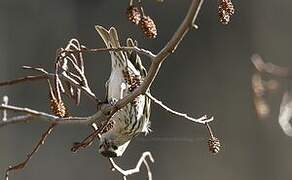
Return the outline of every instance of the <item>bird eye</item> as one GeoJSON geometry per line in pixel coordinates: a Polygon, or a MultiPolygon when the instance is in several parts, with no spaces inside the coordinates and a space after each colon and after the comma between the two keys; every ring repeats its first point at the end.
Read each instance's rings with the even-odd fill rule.
{"type": "Polygon", "coordinates": [[[115,150],[119,149],[118,148],[116,145],[112,145],[112,148],[115,150]]]}

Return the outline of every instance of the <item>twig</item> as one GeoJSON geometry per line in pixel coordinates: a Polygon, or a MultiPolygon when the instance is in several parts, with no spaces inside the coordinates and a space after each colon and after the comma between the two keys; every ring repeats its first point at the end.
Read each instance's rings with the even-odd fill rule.
{"type": "Polygon", "coordinates": [[[189,116],[185,113],[177,112],[177,111],[170,108],[164,104],[162,104],[164,103],[153,96],[149,93],[146,93],[146,97],[147,96],[154,102],[160,106],[167,111],[175,115],[179,116],[196,123],[203,124],[207,124],[209,122],[213,121],[214,117],[209,118],[208,119],[206,115],[205,115],[199,118],[194,118],[189,116]]]}
{"type": "Polygon", "coordinates": [[[6,125],[24,122],[27,122],[37,118],[39,120],[47,121],[48,122],[52,123],[54,122],[60,124],[72,124],[70,123],[84,124],[88,125],[89,124],[93,121],[91,118],[92,117],[73,117],[61,118],[57,116],[53,115],[47,113],[34,110],[27,108],[22,108],[10,105],[2,105],[4,104],[0,105],[0,110],[9,110],[11,111],[24,113],[27,115],[18,116],[10,118],[9,118],[5,121],[0,121],[0,127],[6,126],[6,125]]]}
{"type": "Polygon", "coordinates": [[[0,121],[0,128],[11,124],[15,124],[23,122],[23,123],[27,123],[31,121],[34,117],[35,116],[29,115],[20,115],[22,116],[17,116],[9,118],[8,117],[6,121],[0,121]]]}
{"type": "Polygon", "coordinates": [[[32,76],[28,76],[16,79],[13,80],[0,82],[0,86],[4,86],[11,85],[27,81],[31,81],[40,80],[47,79],[48,77],[48,76],[44,74],[42,75],[32,76]]]}
{"type": "Polygon", "coordinates": [[[208,131],[210,137],[213,138],[215,137],[211,127],[210,127],[209,123],[206,123],[206,127],[208,131]]]}
{"type": "Polygon", "coordinates": [[[154,162],[154,158],[152,157],[151,153],[147,151],[142,154],[135,168],[127,170],[124,170],[117,165],[112,158],[109,158],[109,160],[112,166],[112,171],[116,170],[123,175],[124,180],[126,180],[126,178],[130,175],[134,175],[132,174],[138,173],[140,172],[140,168],[143,162],[145,164],[148,174],[148,180],[152,180],[152,174],[149,165],[146,160],[146,157],[148,157],[152,163],[154,162]]]}
{"type": "MultiPolygon", "coordinates": [[[[68,77],[61,74],[58,74],[59,78],[60,78],[67,81],[74,87],[79,88],[90,98],[96,102],[99,103],[100,101],[90,89],[86,87],[82,86],[83,85],[79,83],[73,79],[68,77]]],[[[50,77],[55,78],[56,76],[56,74],[50,73],[43,69],[44,68],[39,68],[28,66],[22,66],[23,69],[27,69],[37,71],[43,73],[43,76],[46,76],[48,78],[50,77]]]]}
{"type": "Polygon", "coordinates": [[[73,50],[75,51],[67,50],[63,50],[59,52],[62,53],[67,53],[90,52],[100,52],[117,51],[134,51],[138,53],[146,56],[152,59],[156,57],[157,56],[150,51],[142,48],[135,47],[137,46],[133,47],[121,46],[123,47],[115,48],[92,48],[94,49],[86,48],[82,48],[79,50],[73,50]]]}
{"type": "Polygon", "coordinates": [[[84,149],[90,146],[94,140],[98,137],[98,133],[99,134],[101,130],[99,129],[94,130],[90,135],[89,135],[80,142],[73,143],[73,145],[71,149],[71,151],[75,153],[79,151],[80,149],[84,149]]]}
{"type": "Polygon", "coordinates": [[[42,144],[44,144],[45,141],[48,136],[51,133],[52,129],[58,124],[52,123],[54,124],[51,124],[49,128],[43,133],[41,138],[38,142],[34,148],[31,153],[28,154],[26,159],[20,163],[16,165],[12,166],[9,166],[5,173],[5,179],[8,180],[9,178],[9,172],[12,171],[23,169],[36,152],[37,152],[42,144]]]}

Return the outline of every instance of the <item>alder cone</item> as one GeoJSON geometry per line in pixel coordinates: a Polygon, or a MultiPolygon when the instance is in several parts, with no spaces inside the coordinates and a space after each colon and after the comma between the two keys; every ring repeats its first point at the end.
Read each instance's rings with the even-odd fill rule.
{"type": "Polygon", "coordinates": [[[54,114],[59,117],[67,117],[68,115],[67,109],[66,108],[63,102],[64,101],[59,101],[55,98],[50,98],[50,108],[53,114],[54,114]]]}
{"type": "Polygon", "coordinates": [[[213,137],[209,139],[208,142],[208,147],[210,152],[214,154],[216,154],[220,151],[221,145],[219,139],[215,137],[213,137]]]}
{"type": "Polygon", "coordinates": [[[156,38],[157,34],[157,29],[155,24],[153,20],[148,16],[143,16],[141,19],[139,24],[143,32],[148,38],[152,39],[156,38]]]}
{"type": "Polygon", "coordinates": [[[219,19],[222,24],[227,24],[229,23],[232,16],[234,15],[235,11],[234,5],[233,5],[231,0],[219,0],[218,11],[219,19]]]}
{"type": "Polygon", "coordinates": [[[132,6],[129,6],[126,12],[126,14],[128,18],[128,20],[136,25],[138,25],[141,19],[141,14],[139,8],[135,6],[131,5],[132,6]]]}

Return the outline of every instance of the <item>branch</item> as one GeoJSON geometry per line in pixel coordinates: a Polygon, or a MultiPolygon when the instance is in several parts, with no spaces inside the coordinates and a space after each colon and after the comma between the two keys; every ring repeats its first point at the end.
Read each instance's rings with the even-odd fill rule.
{"type": "Polygon", "coordinates": [[[86,125],[90,124],[92,120],[91,117],[75,117],[61,118],[57,116],[53,115],[47,113],[34,110],[27,108],[22,108],[14,106],[1,104],[3,105],[0,105],[0,110],[8,110],[16,112],[24,113],[27,115],[16,116],[11,118],[7,118],[7,120],[5,121],[0,121],[0,127],[6,126],[6,125],[24,122],[28,122],[33,120],[36,119],[49,122],[51,123],[66,124],[70,124],[74,123],[81,124],[86,124],[86,125]]]}
{"type": "Polygon", "coordinates": [[[20,115],[22,116],[17,116],[5,119],[7,120],[5,121],[0,121],[0,128],[11,124],[23,123],[27,123],[31,121],[34,117],[31,115],[20,115]]]}
{"type": "Polygon", "coordinates": [[[179,116],[196,123],[203,124],[205,125],[206,124],[209,122],[213,121],[214,117],[212,117],[208,119],[207,120],[207,116],[205,115],[197,119],[198,118],[194,118],[189,116],[185,113],[182,113],[177,111],[170,108],[164,104],[163,103],[163,102],[154,97],[149,93],[146,93],[147,96],[154,102],[160,106],[167,111],[175,115],[179,116]]]}
{"type": "MultiPolygon", "coordinates": [[[[28,69],[37,71],[42,73],[42,75],[31,76],[27,76],[23,77],[13,80],[6,81],[0,82],[0,86],[5,86],[12,85],[29,81],[44,80],[44,79],[55,78],[56,76],[56,74],[50,73],[42,69],[43,71],[38,70],[41,68],[37,68],[28,66],[24,66],[22,68],[24,69],[28,69]]],[[[68,81],[70,84],[71,85],[77,88],[80,88],[89,98],[98,103],[100,102],[99,100],[91,90],[83,86],[79,83],[77,82],[73,79],[68,77],[61,74],[57,75],[62,79],[68,81]]]]}
{"type": "MultiPolygon", "coordinates": [[[[67,76],[61,75],[63,74],[58,74],[59,78],[60,78],[69,82],[73,87],[80,88],[87,96],[93,100],[98,103],[100,102],[99,100],[91,90],[88,86],[84,86],[81,84],[77,82],[73,79],[67,76]]],[[[50,78],[55,78],[56,76],[56,74],[50,73],[45,70],[42,68],[37,68],[29,66],[22,66],[23,69],[27,69],[37,71],[43,73],[43,77],[44,75],[47,79],[50,78]]],[[[24,78],[23,77],[23,81],[15,81],[15,83],[17,83],[25,81],[30,81],[32,77],[29,78],[29,76],[24,78]]]]}
{"type": "Polygon", "coordinates": [[[117,165],[112,158],[109,158],[109,160],[112,166],[112,171],[116,170],[123,175],[124,179],[125,180],[127,179],[127,176],[135,174],[140,172],[140,168],[143,162],[145,164],[148,174],[148,179],[151,180],[152,180],[152,175],[148,162],[146,161],[146,157],[148,157],[153,164],[154,160],[150,152],[147,151],[142,154],[135,168],[127,170],[124,170],[117,165]]]}
{"type": "Polygon", "coordinates": [[[88,52],[100,52],[117,51],[134,51],[138,53],[146,56],[152,59],[156,57],[151,51],[141,48],[136,47],[131,47],[121,46],[123,47],[115,48],[96,48],[92,49],[86,48],[81,48],[81,50],[76,50],[72,51],[68,50],[63,50],[59,52],[61,53],[71,53],[88,52]]]}
{"type": "Polygon", "coordinates": [[[47,79],[48,77],[48,76],[44,74],[42,75],[32,76],[28,76],[16,79],[13,80],[0,82],[0,86],[4,86],[11,85],[26,81],[31,81],[40,80],[47,79]]]}
{"type": "Polygon", "coordinates": [[[8,180],[9,174],[12,171],[23,169],[27,164],[36,152],[38,151],[42,144],[44,144],[44,143],[49,135],[53,129],[57,124],[51,124],[47,130],[43,133],[40,139],[33,149],[27,156],[25,160],[20,163],[17,164],[13,166],[9,166],[5,173],[5,180],[8,180]]]}

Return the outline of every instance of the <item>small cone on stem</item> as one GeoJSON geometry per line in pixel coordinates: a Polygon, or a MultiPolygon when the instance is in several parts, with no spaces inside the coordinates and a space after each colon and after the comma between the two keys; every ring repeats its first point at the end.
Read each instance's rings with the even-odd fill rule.
{"type": "Polygon", "coordinates": [[[210,126],[207,122],[206,125],[206,126],[209,133],[210,137],[208,141],[208,148],[211,153],[216,154],[221,150],[221,144],[218,138],[214,136],[214,135],[210,126]]]}
{"type": "Polygon", "coordinates": [[[58,98],[57,99],[54,93],[54,91],[51,85],[50,81],[48,81],[49,89],[49,106],[53,114],[59,117],[66,117],[68,116],[68,112],[66,107],[64,103],[60,97],[58,98]]]}
{"type": "Polygon", "coordinates": [[[218,5],[218,13],[220,22],[225,25],[229,23],[232,16],[234,15],[235,11],[234,5],[233,5],[231,0],[219,0],[218,5]]]}
{"type": "Polygon", "coordinates": [[[211,137],[208,141],[208,143],[209,151],[214,154],[216,154],[220,151],[221,145],[219,139],[215,137],[211,137]]]}
{"type": "Polygon", "coordinates": [[[157,29],[155,23],[150,17],[151,16],[143,16],[140,21],[139,25],[141,29],[146,36],[151,39],[153,39],[157,37],[157,29]]]}
{"type": "Polygon", "coordinates": [[[50,108],[53,114],[54,114],[59,117],[63,117],[62,118],[67,116],[68,115],[67,110],[63,102],[64,101],[59,101],[55,98],[50,97],[50,108]]]}
{"type": "Polygon", "coordinates": [[[128,18],[128,20],[136,25],[138,25],[141,19],[141,14],[139,8],[133,5],[130,5],[127,10],[126,13],[126,14],[128,18]]]}

